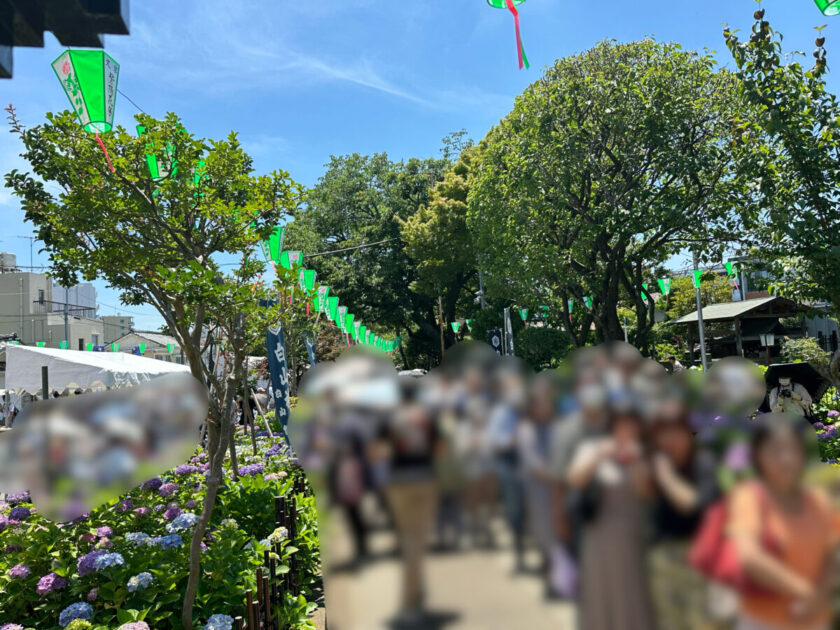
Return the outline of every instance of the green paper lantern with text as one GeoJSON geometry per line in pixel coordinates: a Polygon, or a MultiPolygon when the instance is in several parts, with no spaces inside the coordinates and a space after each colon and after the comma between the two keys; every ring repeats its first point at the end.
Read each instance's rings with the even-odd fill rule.
{"type": "Polygon", "coordinates": [[[174,351],[175,347],[174,344],[169,343],[165,346],[167,347],[168,354],[172,355],[174,351]]]}
{"type": "Polygon", "coordinates": [[[328,300],[330,289],[330,287],[326,285],[320,285],[317,292],[317,310],[322,313],[325,313],[328,307],[328,300]]]}
{"type": "Polygon", "coordinates": [[[278,226],[273,233],[269,236],[268,247],[268,253],[267,258],[277,264],[279,264],[284,241],[284,236],[285,228],[282,226],[278,226]]]}
{"type": "Polygon", "coordinates": [[[40,348],[44,348],[46,344],[44,341],[37,341],[36,343],[36,347],[40,348]]]}
{"type": "Polygon", "coordinates": [[[112,129],[113,125],[119,78],[119,64],[103,50],[66,50],[53,61],[52,66],[81,124],[86,131],[97,134],[108,132],[112,129]]]}
{"type": "Polygon", "coordinates": [[[280,255],[280,265],[284,268],[290,270],[296,265],[302,264],[303,260],[303,254],[299,251],[283,251],[280,255]]]}
{"type": "Polygon", "coordinates": [[[93,343],[87,343],[86,346],[86,350],[89,351],[93,351],[94,345],[93,343]]]}
{"type": "Polygon", "coordinates": [[[461,324],[460,322],[451,322],[451,327],[453,331],[456,335],[458,334],[460,330],[461,324]]]}
{"type": "Polygon", "coordinates": [[[670,277],[665,279],[661,279],[657,280],[662,295],[667,296],[671,293],[671,281],[670,277]]]}
{"type": "Polygon", "coordinates": [[[339,306],[337,309],[338,321],[338,325],[339,329],[343,331],[345,327],[348,308],[347,306],[339,306]]]}
{"type": "Polygon", "coordinates": [[[118,343],[111,343],[110,345],[112,353],[113,352],[119,352],[120,344],[118,343]]]}
{"type": "Polygon", "coordinates": [[[328,297],[328,309],[327,314],[329,319],[334,322],[337,320],[338,314],[339,298],[334,296],[328,297]]]}
{"type": "Polygon", "coordinates": [[[814,0],[817,6],[824,16],[835,16],[840,14],[840,0],[814,0]]]}
{"type": "Polygon", "coordinates": [[[701,279],[704,272],[701,270],[694,270],[693,275],[693,283],[695,288],[700,288],[701,284],[701,279]]]}
{"type": "Polygon", "coordinates": [[[569,299],[568,302],[568,310],[570,315],[573,314],[575,302],[574,299],[569,299]]]}
{"type": "Polygon", "coordinates": [[[354,330],[355,330],[354,325],[354,320],[355,316],[351,313],[347,313],[345,316],[345,320],[344,331],[347,334],[352,335],[354,330]]]}
{"type": "Polygon", "coordinates": [[[316,270],[306,269],[302,271],[302,276],[303,283],[302,288],[309,293],[313,291],[315,287],[317,276],[316,270]]]}
{"type": "MultiPolygon", "coordinates": [[[[170,142],[166,142],[164,149],[161,161],[155,153],[155,147],[153,143],[146,143],[146,161],[150,176],[153,182],[159,182],[168,178],[169,176],[176,177],[178,172],[177,161],[174,157],[175,146],[170,142]]],[[[143,137],[146,132],[146,128],[142,125],[137,125],[136,129],[139,137],[143,137]]]]}
{"type": "Polygon", "coordinates": [[[140,355],[141,355],[145,354],[146,346],[146,344],[144,343],[140,343],[138,347],[140,355]]]}
{"type": "Polygon", "coordinates": [[[587,309],[591,310],[593,303],[594,300],[592,296],[586,296],[582,299],[584,299],[584,304],[586,305],[587,309]]]}
{"type": "Polygon", "coordinates": [[[59,349],[65,350],[69,349],[69,342],[64,340],[63,340],[59,342],[59,349]]]}
{"type": "Polygon", "coordinates": [[[358,342],[360,341],[362,333],[361,334],[362,323],[359,321],[355,321],[353,324],[353,329],[352,334],[355,341],[358,342]]]}
{"type": "Polygon", "coordinates": [[[529,309],[525,308],[523,309],[519,309],[519,314],[523,322],[527,322],[529,311],[529,309]]]}

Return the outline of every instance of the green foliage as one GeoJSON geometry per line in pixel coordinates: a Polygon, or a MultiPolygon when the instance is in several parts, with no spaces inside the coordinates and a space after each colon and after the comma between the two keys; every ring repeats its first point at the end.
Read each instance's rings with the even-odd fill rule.
{"type": "Polygon", "coordinates": [[[574,346],[566,332],[554,328],[530,326],[521,331],[514,337],[515,343],[514,347],[516,356],[521,358],[536,371],[557,367],[573,350],[574,346]]]}
{"type": "MultiPolygon", "coordinates": [[[[675,319],[696,311],[696,290],[691,277],[685,276],[679,276],[672,279],[671,293],[663,303],[667,308],[666,312],[669,318],[675,319]]],[[[730,280],[726,275],[706,273],[701,277],[700,293],[702,307],[714,304],[731,302],[733,288],[730,280]]]]}
{"type": "Polygon", "coordinates": [[[758,114],[749,118],[737,116],[737,133],[733,148],[744,176],[752,181],[754,200],[739,207],[749,233],[754,235],[752,243],[756,255],[776,276],[775,287],[780,293],[802,301],[828,301],[836,314],[840,313],[840,229],[840,106],[835,95],[826,89],[827,64],[824,35],[817,36],[814,65],[810,70],[783,54],[781,34],[775,32],[764,18],[764,10],[758,10],[748,41],[742,41],[727,28],[725,34],[727,45],[737,65],[741,92],[758,114]],[[756,151],[750,146],[757,138],[763,143],[762,150],[756,151]]]}
{"type": "Polygon", "coordinates": [[[786,362],[807,362],[817,369],[828,366],[830,361],[831,355],[820,347],[816,338],[810,337],[805,338],[793,339],[787,339],[782,342],[781,353],[786,362]]]}
{"type": "Polygon", "coordinates": [[[655,282],[652,270],[686,246],[717,259],[736,230],[732,206],[745,196],[744,185],[730,177],[736,165],[726,148],[731,130],[730,119],[743,108],[732,75],[716,68],[711,56],[684,51],[677,45],[645,40],[624,45],[607,41],[582,54],[559,60],[518,98],[512,112],[483,139],[469,196],[468,226],[475,234],[480,267],[489,271],[489,290],[519,302],[550,305],[578,346],[586,342],[593,322],[601,340],[624,339],[617,310],[623,294],[635,313],[637,339],[644,340],[653,322],[653,303],[641,299],[641,284],[655,282]],[[595,297],[591,314],[578,307],[570,325],[566,303],[572,297],[582,307],[584,295],[595,297]]]}

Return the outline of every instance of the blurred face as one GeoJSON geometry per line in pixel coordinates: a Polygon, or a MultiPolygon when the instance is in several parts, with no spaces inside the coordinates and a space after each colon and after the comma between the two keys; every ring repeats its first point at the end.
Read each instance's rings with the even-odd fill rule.
{"type": "Polygon", "coordinates": [[[689,429],[680,423],[672,422],[661,425],[656,431],[653,441],[654,446],[658,451],[663,453],[671,459],[676,465],[681,466],[688,462],[692,453],[694,439],[689,429]]]}
{"type": "Polygon", "coordinates": [[[550,420],[554,414],[554,403],[551,388],[544,384],[540,384],[532,389],[531,393],[530,410],[530,414],[534,420],[546,422],[550,420]]]}
{"type": "Polygon", "coordinates": [[[620,416],[613,422],[612,434],[617,443],[622,444],[629,444],[638,441],[640,434],[640,430],[639,421],[633,416],[620,416]]]}
{"type": "Polygon", "coordinates": [[[769,486],[781,492],[791,491],[797,487],[804,471],[806,461],[804,450],[799,440],[791,429],[785,428],[779,428],[759,448],[755,455],[755,463],[760,475],[769,486]]]}

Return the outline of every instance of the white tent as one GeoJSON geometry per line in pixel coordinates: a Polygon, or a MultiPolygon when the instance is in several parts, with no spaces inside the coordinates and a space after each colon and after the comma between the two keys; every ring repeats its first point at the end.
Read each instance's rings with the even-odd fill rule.
{"type": "Polygon", "coordinates": [[[5,375],[5,389],[34,393],[42,388],[42,366],[48,366],[49,389],[61,391],[67,387],[87,388],[132,386],[170,373],[190,373],[187,366],[143,357],[126,353],[78,351],[0,344],[0,358],[5,355],[6,370],[5,375]]]}

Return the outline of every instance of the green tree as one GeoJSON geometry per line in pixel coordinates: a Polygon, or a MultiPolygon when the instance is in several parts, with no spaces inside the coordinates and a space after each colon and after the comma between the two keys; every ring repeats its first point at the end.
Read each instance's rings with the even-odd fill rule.
{"type": "Polygon", "coordinates": [[[411,290],[412,283],[417,280],[416,266],[403,249],[401,223],[428,202],[435,183],[443,179],[448,163],[441,159],[411,159],[404,162],[392,162],[384,153],[371,156],[354,155],[332,157],[325,173],[308,195],[306,206],[287,228],[286,248],[303,250],[306,266],[317,270],[319,280],[329,285],[359,319],[384,334],[401,335],[405,343],[400,348],[405,363],[410,365],[428,355],[439,356],[436,300],[411,290]],[[306,258],[308,253],[336,252],[329,255],[306,258]]]}
{"type": "Polygon", "coordinates": [[[605,42],[580,55],[559,60],[517,99],[513,111],[480,143],[481,157],[470,193],[469,227],[474,231],[480,266],[490,271],[490,290],[529,304],[548,304],[577,346],[586,343],[593,322],[600,340],[624,339],[618,308],[623,293],[636,313],[635,342],[642,345],[653,323],[654,303],[641,299],[641,283],[656,281],[649,272],[681,249],[690,248],[716,259],[737,230],[732,204],[743,197],[743,185],[731,176],[735,165],[727,149],[732,117],[742,108],[732,75],[716,68],[712,57],[682,50],[679,46],[646,40],[627,44],[605,42]],[[570,323],[567,300],[574,299],[577,307],[570,323]],[[584,296],[594,296],[593,309],[583,309],[584,296]]]}
{"type": "MultiPolygon", "coordinates": [[[[738,141],[734,145],[745,175],[753,182],[755,201],[740,209],[753,239],[753,251],[775,274],[774,287],[779,293],[804,302],[828,302],[835,317],[840,316],[840,149],[840,106],[835,95],[826,89],[827,62],[824,36],[817,36],[814,67],[807,69],[800,63],[788,60],[783,54],[780,34],[775,32],[764,18],[764,9],[754,13],[755,20],[748,40],[743,42],[728,27],[723,34],[737,66],[741,92],[760,115],[748,119],[738,118],[738,141]],[[742,145],[763,134],[770,138],[764,151],[755,152],[742,145]]],[[[840,386],[840,354],[839,350],[821,370],[836,386],[840,386]]]]}
{"type": "Polygon", "coordinates": [[[457,161],[433,189],[429,203],[420,207],[416,213],[401,221],[401,233],[405,251],[416,268],[416,278],[409,287],[413,291],[434,300],[441,296],[445,321],[450,323],[460,316],[470,317],[475,309],[474,298],[478,276],[471,234],[467,226],[467,198],[475,149],[462,150],[457,161]]]}
{"type": "Polygon", "coordinates": [[[80,276],[89,281],[99,277],[120,291],[122,303],[133,305],[148,303],[155,307],[182,348],[193,376],[210,387],[206,445],[210,461],[206,498],[190,546],[190,573],[185,591],[181,623],[184,628],[193,628],[193,607],[200,576],[200,544],[209,521],[222,477],[222,466],[231,434],[230,413],[235,392],[242,382],[246,344],[245,319],[260,317],[255,298],[260,297],[253,285],[263,266],[251,256],[231,273],[224,273],[217,259],[222,255],[252,254],[259,240],[266,238],[278,222],[298,207],[302,189],[281,170],[266,176],[254,176],[251,158],[244,152],[234,133],[222,140],[203,140],[188,133],[174,113],[159,121],[141,114],[136,120],[147,129],[140,138],[119,127],[102,136],[110,154],[115,172],[108,170],[99,147],[90,134],[83,131],[72,113],[48,114],[46,124],[25,130],[9,107],[12,131],[21,139],[32,173],[14,170],[6,175],[6,184],[20,200],[25,213],[50,256],[50,273],[67,287],[77,282],[80,276]],[[170,155],[172,173],[158,182],[151,181],[145,154],[170,155]],[[211,369],[203,358],[213,338],[226,344],[224,370],[211,369]]]}

